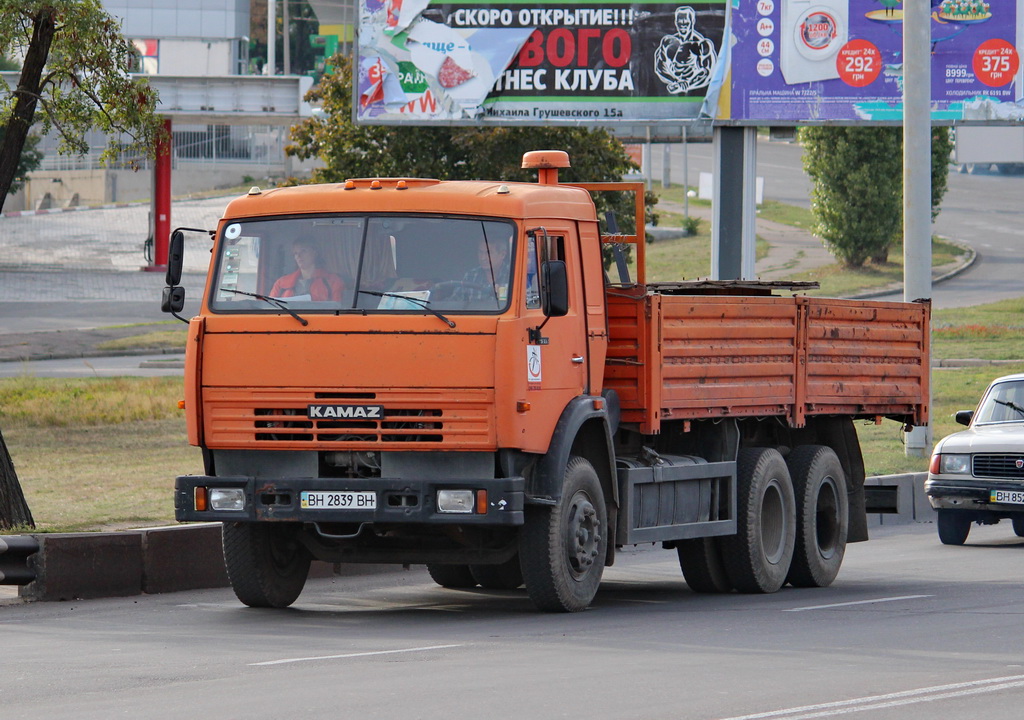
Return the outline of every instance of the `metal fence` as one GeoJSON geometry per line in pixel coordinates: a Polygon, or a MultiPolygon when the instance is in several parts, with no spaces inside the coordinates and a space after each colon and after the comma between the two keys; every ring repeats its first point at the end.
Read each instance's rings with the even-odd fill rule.
{"type": "MultiPolygon", "coordinates": [[[[172,154],[174,166],[186,165],[193,166],[207,164],[211,165],[226,162],[276,168],[284,166],[284,148],[288,141],[288,127],[278,126],[183,125],[172,129],[172,154]]],[[[44,153],[39,169],[45,171],[86,170],[134,166],[146,169],[152,165],[147,157],[122,156],[115,162],[104,165],[99,159],[106,145],[105,136],[87,137],[91,149],[85,155],[62,155],[57,152],[57,139],[49,137],[41,139],[38,149],[44,153]]]]}

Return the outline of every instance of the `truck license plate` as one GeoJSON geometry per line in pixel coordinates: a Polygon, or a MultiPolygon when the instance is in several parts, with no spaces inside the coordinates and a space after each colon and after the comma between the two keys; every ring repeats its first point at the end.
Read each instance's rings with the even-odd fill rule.
{"type": "Polygon", "coordinates": [[[372,491],[302,491],[300,497],[301,509],[376,509],[376,493],[372,491]]]}
{"type": "Polygon", "coordinates": [[[994,503],[1011,504],[1024,504],[1024,491],[996,490],[990,490],[990,502],[994,503]]]}

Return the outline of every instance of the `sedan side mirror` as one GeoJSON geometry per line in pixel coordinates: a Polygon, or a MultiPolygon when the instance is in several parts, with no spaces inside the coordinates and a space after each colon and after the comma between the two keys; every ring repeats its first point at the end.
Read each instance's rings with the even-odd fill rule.
{"type": "Polygon", "coordinates": [[[962,410],[956,412],[954,416],[956,423],[966,426],[969,426],[972,420],[974,414],[974,410],[962,410]]]}

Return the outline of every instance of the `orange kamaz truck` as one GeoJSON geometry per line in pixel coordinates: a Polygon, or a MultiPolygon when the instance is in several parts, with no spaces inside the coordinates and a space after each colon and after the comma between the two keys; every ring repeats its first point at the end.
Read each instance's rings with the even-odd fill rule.
{"type": "MultiPolygon", "coordinates": [[[[929,397],[929,304],[807,298],[798,284],[750,282],[645,282],[643,221],[633,235],[602,236],[592,192],[633,192],[637,218],[644,218],[640,183],[559,184],[558,169],[570,166],[564,151],[526,153],[522,166],[538,169],[538,183],[379,178],[260,191],[232,200],[214,232],[209,276],[199,314],[189,320],[184,402],[189,442],[203,449],[204,474],[176,478],[175,507],[178,521],[222,521],[224,556],[231,583],[241,603],[280,608],[297,600],[312,562],[425,564],[433,580],[445,587],[524,588],[538,609],[574,612],[588,607],[619,547],[650,543],[675,550],[686,582],[695,592],[774,592],[783,585],[827,587],[839,571],[847,543],[866,540],[865,472],[854,421],[891,419],[907,427],[926,423],[929,397]]],[[[172,236],[164,310],[179,315],[185,298],[180,284],[183,232],[172,236]]]]}

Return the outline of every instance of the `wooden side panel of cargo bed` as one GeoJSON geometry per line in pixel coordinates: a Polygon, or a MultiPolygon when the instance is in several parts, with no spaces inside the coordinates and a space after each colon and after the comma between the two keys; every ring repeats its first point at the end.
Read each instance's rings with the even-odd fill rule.
{"type": "Polygon", "coordinates": [[[797,383],[797,306],[792,298],[651,295],[642,297],[609,296],[609,320],[610,340],[605,385],[616,390],[620,396],[623,422],[639,424],[642,433],[658,432],[661,420],[748,416],[792,415],[797,383]]]}
{"type": "Polygon", "coordinates": [[[660,425],[660,401],[652,404],[651,400],[660,396],[659,374],[656,370],[661,362],[656,322],[651,322],[652,299],[656,308],[661,297],[631,294],[627,291],[611,292],[607,294],[609,341],[603,387],[616,390],[620,400],[623,422],[639,425],[644,433],[656,433],[660,425]]]}
{"type": "Polygon", "coordinates": [[[913,424],[927,423],[929,395],[929,305],[917,303],[892,303],[811,298],[800,298],[806,303],[807,333],[805,354],[806,392],[805,400],[807,414],[833,414],[900,417],[913,424]]]}
{"type": "Polygon", "coordinates": [[[789,414],[797,397],[797,369],[798,321],[797,307],[791,298],[706,296],[702,297],[662,296],[661,301],[661,341],[662,345],[661,400],[663,419],[751,416],[773,416],[789,414]]]}

